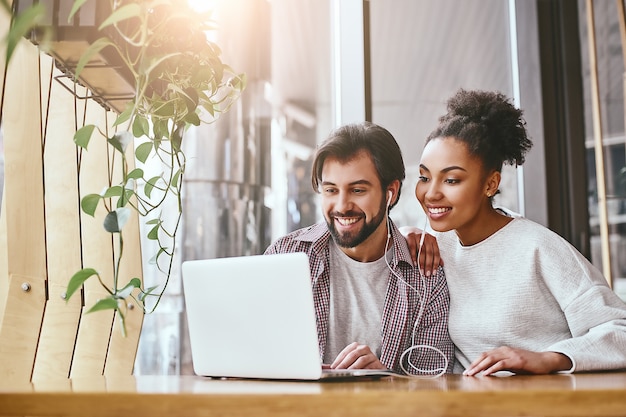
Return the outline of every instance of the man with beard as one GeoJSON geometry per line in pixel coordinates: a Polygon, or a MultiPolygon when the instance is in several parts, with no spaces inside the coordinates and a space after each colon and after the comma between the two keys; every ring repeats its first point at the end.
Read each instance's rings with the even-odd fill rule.
{"type": "Polygon", "coordinates": [[[439,266],[438,252],[432,236],[422,251],[418,265],[414,265],[405,240],[389,217],[388,212],[398,201],[405,172],[401,151],[393,136],[384,128],[369,122],[338,127],[318,148],[313,161],[312,186],[321,196],[321,204],[325,221],[293,232],[277,240],[266,250],[266,254],[293,252],[305,252],[309,258],[320,351],[324,365],[334,369],[388,369],[407,374],[437,375],[452,370],[454,349],[447,330],[449,297],[443,269],[439,266]]]}

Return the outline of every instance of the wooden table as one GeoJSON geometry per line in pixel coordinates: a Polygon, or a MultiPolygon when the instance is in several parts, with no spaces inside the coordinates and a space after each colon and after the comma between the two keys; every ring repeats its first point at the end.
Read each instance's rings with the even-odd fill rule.
{"type": "Polygon", "coordinates": [[[143,376],[119,378],[92,378],[35,382],[0,381],[0,416],[133,416],[238,416],[271,417],[294,416],[383,416],[388,417],[417,416],[480,417],[497,416],[626,416],[626,372],[567,375],[486,377],[466,377],[450,375],[434,379],[385,378],[377,381],[317,382],[256,381],[250,380],[216,380],[193,376],[143,376]]]}

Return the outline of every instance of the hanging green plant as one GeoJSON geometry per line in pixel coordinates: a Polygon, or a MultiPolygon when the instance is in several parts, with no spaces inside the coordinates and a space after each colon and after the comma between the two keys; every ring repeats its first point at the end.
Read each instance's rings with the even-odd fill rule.
{"type": "MultiPolygon", "coordinates": [[[[91,43],[72,71],[75,81],[79,81],[83,70],[96,55],[106,50],[110,55],[113,50],[123,65],[122,71],[134,82],[134,96],[112,124],[119,130],[109,136],[94,125],[85,125],[74,134],[74,142],[81,149],[88,152],[89,142],[101,135],[122,159],[121,180],[115,184],[107,184],[102,192],[85,195],[80,202],[81,211],[93,217],[98,207],[104,206],[106,214],[103,224],[104,231],[113,234],[118,242],[115,258],[112,285],[107,285],[97,270],[87,265],[73,275],[68,284],[66,294],[68,301],[88,279],[97,279],[109,295],[89,308],[88,312],[111,309],[118,313],[125,333],[126,298],[131,297],[148,313],[154,311],[166,288],[172,271],[176,237],[182,214],[182,191],[186,162],[182,145],[185,131],[190,126],[213,122],[236,101],[245,87],[245,74],[238,74],[221,60],[221,48],[207,38],[207,32],[217,29],[209,12],[201,13],[191,9],[186,0],[89,0],[110,2],[110,14],[104,18],[98,29],[104,35],[91,43]],[[124,228],[133,210],[146,219],[149,215],[147,238],[156,242],[159,246],[151,261],[165,274],[165,282],[159,287],[145,288],[140,277],[120,277],[120,262],[124,255],[124,228]],[[148,176],[141,167],[131,169],[127,156],[129,146],[134,148],[134,158],[141,163],[157,157],[166,169],[157,176],[148,176]],[[167,213],[174,221],[166,222],[161,211],[165,201],[171,198],[177,202],[177,213],[167,213]]],[[[38,3],[14,18],[7,43],[9,59],[18,39],[40,23],[43,11],[38,3]]],[[[68,21],[86,4],[88,0],[74,0],[68,21]]],[[[3,7],[9,7],[6,0],[2,0],[3,7]]]]}

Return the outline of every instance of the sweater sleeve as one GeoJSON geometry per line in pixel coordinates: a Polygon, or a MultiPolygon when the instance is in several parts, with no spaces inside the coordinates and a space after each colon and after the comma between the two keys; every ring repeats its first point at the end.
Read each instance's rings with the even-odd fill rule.
{"type": "Polygon", "coordinates": [[[607,284],[600,271],[569,244],[551,246],[563,249],[551,254],[551,260],[544,259],[541,268],[547,284],[559,302],[568,324],[572,338],[554,343],[544,350],[566,354],[573,362],[572,372],[626,368],[626,305],[607,284]]]}
{"type": "Polygon", "coordinates": [[[578,296],[564,310],[573,337],[556,343],[545,350],[563,353],[572,359],[573,365],[572,371],[584,371],[618,369],[626,368],[626,308],[623,303],[610,288],[602,285],[594,285],[578,296]]]}

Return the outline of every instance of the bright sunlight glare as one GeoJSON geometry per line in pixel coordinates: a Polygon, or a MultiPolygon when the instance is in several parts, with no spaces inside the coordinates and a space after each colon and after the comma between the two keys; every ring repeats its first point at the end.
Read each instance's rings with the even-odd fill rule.
{"type": "Polygon", "coordinates": [[[197,12],[200,13],[206,12],[210,10],[214,10],[217,2],[217,0],[187,0],[190,7],[197,12]]]}

